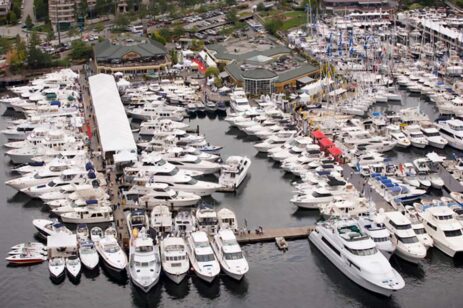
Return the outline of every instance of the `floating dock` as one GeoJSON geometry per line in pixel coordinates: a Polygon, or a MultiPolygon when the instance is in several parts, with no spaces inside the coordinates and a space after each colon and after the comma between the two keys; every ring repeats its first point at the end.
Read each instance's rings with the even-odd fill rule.
{"type": "Polygon", "coordinates": [[[263,233],[256,233],[255,230],[247,232],[241,233],[236,236],[238,243],[243,244],[248,244],[264,242],[270,242],[275,241],[275,237],[283,237],[287,240],[307,239],[308,235],[315,229],[315,226],[308,226],[304,227],[298,227],[276,228],[267,228],[263,230],[263,233]]]}

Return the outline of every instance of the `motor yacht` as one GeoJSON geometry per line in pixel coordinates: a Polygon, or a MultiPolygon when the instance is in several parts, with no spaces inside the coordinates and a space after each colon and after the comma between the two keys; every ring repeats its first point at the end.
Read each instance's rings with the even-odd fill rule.
{"type": "Polygon", "coordinates": [[[60,215],[61,220],[66,223],[78,224],[85,223],[99,223],[112,222],[114,219],[111,207],[107,206],[102,206],[96,205],[98,206],[91,206],[77,207],[72,211],[67,212],[60,215]]]}
{"type": "Polygon", "coordinates": [[[409,205],[405,205],[403,214],[409,219],[412,225],[412,228],[420,242],[424,245],[427,249],[433,246],[433,240],[426,231],[425,227],[421,220],[417,211],[416,210],[415,206],[409,205]]]}
{"type": "Polygon", "coordinates": [[[434,124],[430,123],[423,122],[422,124],[421,122],[421,131],[427,140],[429,145],[440,149],[443,149],[448,143],[447,139],[441,136],[440,132],[439,131],[435,126],[434,124]]]}
{"type": "Polygon", "coordinates": [[[181,237],[167,237],[161,240],[160,245],[162,268],[167,277],[177,284],[179,284],[183,281],[187,274],[190,265],[187,253],[186,245],[185,240],[181,237]]]}
{"type": "Polygon", "coordinates": [[[237,219],[235,214],[232,210],[225,208],[221,208],[221,209],[217,211],[218,224],[219,230],[221,230],[228,229],[233,231],[234,232],[238,232],[238,224],[237,219]]]}
{"type": "Polygon", "coordinates": [[[238,112],[243,112],[248,110],[252,108],[251,107],[245,93],[243,89],[239,88],[236,88],[230,95],[230,106],[233,111],[238,112]]]}
{"type": "Polygon", "coordinates": [[[154,103],[148,103],[141,107],[132,109],[128,113],[132,118],[140,120],[145,121],[153,119],[166,119],[174,121],[178,121],[180,122],[184,120],[185,109],[181,107],[177,107],[173,106],[165,105],[161,102],[154,103]]]}
{"type": "Polygon", "coordinates": [[[81,272],[81,261],[78,256],[71,256],[66,258],[65,263],[66,270],[69,276],[69,278],[74,279],[78,279],[81,272]]]}
{"type": "Polygon", "coordinates": [[[408,148],[411,144],[411,143],[408,137],[401,131],[399,126],[397,125],[391,124],[386,127],[387,134],[397,143],[397,147],[404,148],[408,148]]]}
{"type": "Polygon", "coordinates": [[[173,234],[177,236],[184,236],[189,234],[192,232],[196,231],[196,221],[194,216],[191,211],[179,211],[176,216],[175,216],[173,221],[174,223],[174,227],[173,234]]]}
{"type": "Polygon", "coordinates": [[[308,209],[318,209],[322,206],[329,203],[333,200],[335,196],[346,196],[350,194],[359,195],[351,183],[347,184],[345,183],[337,185],[331,188],[327,186],[316,186],[310,189],[306,189],[303,193],[298,193],[289,201],[295,205],[299,208],[308,209]]]}
{"type": "Polygon", "coordinates": [[[397,291],[403,288],[405,284],[404,280],[396,270],[392,268],[385,256],[379,252],[374,241],[369,236],[362,232],[360,228],[356,222],[351,220],[341,220],[339,221],[330,221],[317,224],[315,229],[309,236],[310,241],[343,273],[350,279],[362,287],[372,292],[387,296],[391,296],[393,292],[397,291]]]}
{"type": "Polygon", "coordinates": [[[90,240],[84,240],[86,241],[81,241],[79,244],[79,256],[82,263],[87,269],[91,270],[95,269],[98,265],[99,261],[99,257],[97,252],[95,246],[94,242],[90,240]]]}
{"type": "Polygon", "coordinates": [[[439,121],[436,125],[439,129],[440,134],[447,140],[449,145],[459,150],[463,150],[463,121],[456,119],[451,119],[453,120],[439,121]]]}
{"type": "Polygon", "coordinates": [[[100,256],[108,267],[118,272],[122,271],[126,268],[127,264],[127,257],[124,252],[119,245],[116,236],[116,230],[110,226],[105,232],[104,237],[95,242],[96,249],[100,256]]]}
{"type": "Polygon", "coordinates": [[[230,191],[234,191],[238,188],[245,178],[251,165],[251,161],[248,157],[234,156],[229,156],[222,167],[221,167],[219,179],[219,184],[223,187],[221,188],[230,191]]]}
{"type": "Polygon", "coordinates": [[[456,216],[452,209],[441,202],[426,204],[420,204],[415,207],[422,221],[427,233],[430,235],[434,242],[434,246],[436,247],[449,256],[452,257],[463,252],[463,239],[462,226],[460,222],[456,220],[456,216]]]}
{"type": "Polygon", "coordinates": [[[173,225],[172,214],[168,207],[164,205],[155,205],[151,211],[150,222],[150,227],[154,229],[158,234],[162,235],[170,233],[172,231],[173,225]]]}
{"type": "Polygon", "coordinates": [[[209,243],[209,240],[206,233],[202,231],[196,231],[191,233],[187,237],[187,250],[189,259],[192,266],[196,275],[200,278],[207,282],[211,283],[220,272],[220,266],[209,243]]]}
{"type": "Polygon", "coordinates": [[[374,241],[376,246],[384,256],[389,260],[396,248],[396,245],[392,242],[391,238],[391,234],[379,217],[371,213],[369,216],[360,217],[358,220],[359,225],[363,232],[364,232],[374,241]]]}
{"type": "Polygon", "coordinates": [[[413,164],[417,172],[418,179],[423,186],[427,187],[431,186],[437,189],[441,189],[445,184],[443,180],[436,171],[431,170],[430,166],[431,162],[428,158],[419,158],[414,160],[413,159],[413,164]]]}
{"type": "Polygon", "coordinates": [[[57,280],[62,278],[65,272],[65,266],[66,266],[65,262],[65,258],[61,257],[54,257],[49,259],[48,266],[49,271],[50,275],[51,278],[57,280]]]}
{"type": "Polygon", "coordinates": [[[401,212],[395,211],[390,212],[385,212],[378,215],[384,216],[384,223],[387,228],[391,232],[393,241],[396,245],[396,249],[395,254],[399,257],[409,262],[417,264],[426,257],[427,249],[418,239],[412,227],[410,220],[404,216],[401,212]]]}
{"type": "Polygon", "coordinates": [[[131,279],[133,283],[145,292],[149,292],[153,286],[157,284],[159,280],[161,269],[161,264],[158,244],[155,245],[152,238],[147,235],[146,231],[143,227],[137,234],[137,236],[132,236],[130,240],[128,271],[131,279]]]}
{"type": "Polygon", "coordinates": [[[201,204],[196,211],[195,215],[197,227],[199,231],[203,231],[210,235],[215,234],[218,230],[218,221],[217,212],[211,207],[209,205],[201,204]]]}
{"type": "Polygon", "coordinates": [[[134,209],[127,213],[126,219],[129,232],[131,237],[134,236],[135,229],[139,231],[144,227],[146,231],[150,227],[148,215],[144,209],[134,209]]]}
{"type": "Polygon", "coordinates": [[[38,231],[41,236],[45,238],[48,236],[56,234],[62,232],[69,234],[73,233],[61,223],[56,220],[38,219],[34,219],[32,222],[34,226],[38,231]]]}
{"type": "Polygon", "coordinates": [[[163,158],[171,164],[179,168],[180,169],[184,169],[198,171],[204,174],[211,174],[215,173],[220,170],[220,164],[214,162],[206,161],[201,160],[198,156],[190,154],[184,152],[182,148],[175,147],[177,148],[171,148],[165,153],[161,154],[163,158]]]}
{"type": "Polygon", "coordinates": [[[124,193],[124,197],[128,205],[131,205],[137,203],[147,208],[152,208],[157,205],[166,205],[172,207],[187,207],[196,205],[201,199],[201,197],[193,193],[175,190],[169,187],[169,185],[164,183],[148,183],[144,186],[132,186],[132,188],[124,193]]]}
{"type": "Polygon", "coordinates": [[[211,245],[223,271],[230,277],[236,280],[241,280],[248,271],[249,267],[248,263],[240,247],[232,230],[224,229],[219,231],[213,238],[211,245]]]}
{"type": "Polygon", "coordinates": [[[326,204],[319,205],[320,211],[321,216],[325,219],[347,217],[355,218],[363,216],[369,215],[369,207],[368,203],[366,199],[353,194],[343,196],[334,196],[333,200],[326,204]]]}

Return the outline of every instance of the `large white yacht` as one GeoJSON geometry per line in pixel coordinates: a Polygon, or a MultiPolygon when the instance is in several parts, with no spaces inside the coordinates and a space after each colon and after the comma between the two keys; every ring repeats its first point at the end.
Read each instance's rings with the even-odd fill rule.
{"type": "Polygon", "coordinates": [[[186,276],[190,265],[187,253],[186,244],[184,239],[180,237],[167,237],[162,239],[160,244],[161,258],[163,270],[167,277],[173,281],[178,284],[181,283],[186,276]]]}
{"type": "Polygon", "coordinates": [[[242,88],[237,88],[231,93],[230,98],[230,106],[233,111],[238,112],[242,112],[250,109],[251,107],[244,91],[242,88]]]}
{"type": "Polygon", "coordinates": [[[421,131],[421,130],[420,126],[416,125],[408,125],[403,128],[404,133],[410,141],[412,146],[419,148],[424,148],[429,144],[428,139],[421,131]]]}
{"type": "Polygon", "coordinates": [[[127,264],[127,257],[126,255],[119,245],[116,236],[116,230],[110,226],[105,232],[104,237],[98,240],[95,244],[96,249],[100,256],[108,267],[118,272],[122,271],[126,268],[127,264]]]}
{"type": "Polygon", "coordinates": [[[234,156],[229,156],[220,170],[219,183],[225,190],[236,190],[240,185],[246,177],[248,171],[251,165],[251,161],[248,157],[234,156]]]}
{"type": "Polygon", "coordinates": [[[149,292],[152,287],[156,285],[159,280],[161,269],[161,264],[158,244],[155,245],[152,238],[147,235],[146,231],[143,227],[137,234],[131,237],[129,253],[128,272],[133,283],[145,292],[149,292]]]}
{"type": "Polygon", "coordinates": [[[161,234],[169,233],[172,231],[173,223],[172,218],[172,214],[168,207],[164,205],[158,205],[153,207],[151,211],[150,222],[150,227],[154,229],[157,232],[161,234]]]}
{"type": "Polygon", "coordinates": [[[427,140],[429,145],[440,149],[443,149],[448,143],[447,139],[443,138],[440,133],[439,131],[434,124],[430,123],[421,123],[421,131],[427,140]]]}
{"type": "Polygon", "coordinates": [[[174,121],[182,121],[184,117],[185,112],[184,108],[166,105],[161,102],[155,102],[150,103],[146,103],[144,106],[130,110],[128,113],[132,118],[145,121],[155,119],[166,119],[174,121]]]}
{"type": "Polygon", "coordinates": [[[412,263],[418,263],[426,257],[427,249],[418,239],[412,227],[410,220],[401,213],[397,211],[388,212],[380,213],[380,216],[384,215],[384,223],[393,236],[393,240],[397,246],[395,253],[401,258],[412,263]]]}
{"type": "Polygon", "coordinates": [[[405,282],[396,270],[392,268],[385,256],[378,251],[374,242],[369,236],[362,232],[360,228],[355,221],[349,220],[341,220],[318,223],[315,229],[309,236],[310,241],[343,273],[350,279],[362,287],[373,292],[386,296],[391,296],[393,292],[403,289],[405,282]]]}
{"type": "Polygon", "coordinates": [[[249,268],[248,262],[247,262],[232,230],[228,229],[222,229],[224,230],[219,230],[217,234],[213,237],[211,245],[223,271],[232,278],[237,280],[241,280],[246,273],[248,272],[249,268]]]}
{"type": "Polygon", "coordinates": [[[447,140],[449,145],[459,150],[463,150],[463,120],[453,119],[451,120],[441,121],[437,123],[437,126],[441,135],[447,140]]]}
{"type": "Polygon", "coordinates": [[[431,204],[420,204],[415,207],[422,220],[427,233],[431,236],[434,241],[434,246],[436,247],[449,256],[452,257],[463,252],[463,239],[462,226],[460,222],[456,220],[454,211],[445,204],[439,202],[431,204]]]}
{"type": "Polygon", "coordinates": [[[123,193],[126,201],[128,205],[134,205],[138,202],[139,204],[149,208],[151,208],[157,205],[166,205],[176,207],[192,206],[197,204],[201,198],[201,197],[193,193],[181,191],[177,191],[169,187],[169,185],[164,183],[148,183],[144,186],[133,185],[128,191],[123,193]]]}
{"type": "Polygon", "coordinates": [[[386,131],[389,136],[397,143],[397,147],[405,148],[410,147],[411,143],[408,137],[401,131],[399,126],[397,125],[391,124],[386,127],[386,131]]]}
{"type": "Polygon", "coordinates": [[[162,157],[171,164],[181,169],[193,170],[201,172],[204,174],[211,174],[215,173],[220,170],[220,164],[213,162],[201,160],[198,156],[186,153],[182,148],[175,147],[177,148],[171,148],[167,150],[167,153],[162,154],[162,157]]]}
{"type": "Polygon", "coordinates": [[[197,276],[207,282],[211,283],[220,272],[220,266],[209,243],[209,240],[206,233],[202,231],[193,232],[187,236],[187,249],[190,262],[197,276]]]}
{"type": "Polygon", "coordinates": [[[375,242],[376,246],[387,259],[390,259],[396,248],[396,246],[391,240],[391,235],[389,231],[381,220],[377,216],[371,215],[367,217],[363,217],[359,218],[359,225],[364,232],[371,237],[374,242],[375,242]]]}

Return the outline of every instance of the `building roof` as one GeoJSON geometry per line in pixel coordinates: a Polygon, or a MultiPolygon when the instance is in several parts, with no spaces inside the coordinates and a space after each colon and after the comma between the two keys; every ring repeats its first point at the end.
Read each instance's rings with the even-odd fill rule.
{"type": "Polygon", "coordinates": [[[318,70],[318,68],[309,64],[304,64],[298,67],[284,72],[278,75],[279,77],[277,81],[278,82],[284,82],[304,75],[312,73],[318,70]]]}
{"type": "Polygon", "coordinates": [[[105,74],[98,74],[93,76],[89,77],[89,84],[91,97],[95,112],[100,140],[103,152],[126,152],[137,153],[137,148],[119,93],[113,76],[105,74]]]}
{"type": "Polygon", "coordinates": [[[247,59],[246,61],[258,63],[265,63],[271,61],[273,58],[259,54],[260,55],[256,55],[247,59]]]}
{"type": "Polygon", "coordinates": [[[77,239],[76,234],[68,234],[64,232],[56,232],[58,233],[48,236],[47,237],[47,247],[48,249],[55,248],[60,248],[64,247],[69,248],[76,248],[77,246],[77,239]]]}
{"type": "Polygon", "coordinates": [[[252,69],[243,71],[241,72],[241,76],[246,79],[270,79],[274,78],[278,76],[277,74],[269,70],[261,68],[255,68],[257,69],[252,69]]]}
{"type": "Polygon", "coordinates": [[[167,52],[164,46],[158,42],[150,39],[147,39],[137,44],[129,45],[113,44],[108,39],[95,45],[94,50],[95,56],[97,61],[117,59],[121,59],[125,54],[132,52],[139,54],[141,58],[142,57],[149,57],[162,55],[166,55],[167,52]]]}
{"type": "Polygon", "coordinates": [[[231,53],[227,51],[226,47],[219,43],[217,44],[212,44],[205,47],[210,51],[212,51],[212,53],[217,60],[222,60],[229,61],[233,60],[240,61],[244,61],[251,58],[256,57],[272,57],[283,54],[290,53],[291,51],[290,49],[284,46],[276,46],[269,48],[265,50],[255,50],[243,53],[231,53]]]}

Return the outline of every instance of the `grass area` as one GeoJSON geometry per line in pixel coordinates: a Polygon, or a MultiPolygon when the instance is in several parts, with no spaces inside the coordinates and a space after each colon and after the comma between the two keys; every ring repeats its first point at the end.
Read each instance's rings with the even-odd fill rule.
{"type": "Polygon", "coordinates": [[[306,13],[303,11],[291,11],[281,12],[274,10],[272,10],[263,18],[267,21],[275,18],[279,19],[283,21],[283,26],[282,24],[281,30],[285,30],[285,31],[302,25],[306,23],[306,13]]]}

